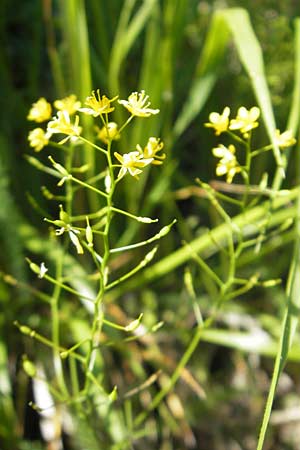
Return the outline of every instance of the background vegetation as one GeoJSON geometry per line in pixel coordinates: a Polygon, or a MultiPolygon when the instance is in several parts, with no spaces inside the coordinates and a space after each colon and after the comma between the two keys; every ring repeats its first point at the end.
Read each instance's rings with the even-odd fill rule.
{"type": "MultiPolygon", "coordinates": [[[[281,131],[289,127],[296,133],[298,126],[299,87],[297,77],[299,47],[296,21],[297,2],[253,1],[137,0],[79,0],[18,2],[3,0],[0,7],[0,29],[2,46],[0,53],[1,114],[0,119],[0,260],[2,276],[0,280],[1,322],[0,361],[0,446],[4,449],[78,449],[139,448],[182,449],[252,449],[256,447],[284,318],[289,318],[285,288],[298,231],[286,226],[286,219],[297,214],[292,200],[273,213],[274,226],[282,226],[281,233],[275,231],[259,253],[249,249],[238,262],[240,276],[249,280],[256,272],[264,279],[281,279],[282,283],[269,289],[259,286],[225,304],[211,327],[201,334],[200,342],[193,348],[197,325],[194,312],[197,303],[204,318],[209,315],[216,291],[211,279],[192,258],[182,241],[192,243],[220,223],[220,219],[195,182],[195,177],[209,183],[215,179],[215,162],[210,151],[219,141],[203,125],[211,111],[222,111],[227,104],[234,112],[242,105],[249,107],[259,104],[265,121],[256,132],[257,142],[266,142],[272,117],[281,131]],[[150,96],[153,107],[160,107],[161,113],[144,123],[136,121],[117,151],[123,152],[152,135],[159,135],[165,143],[167,159],[162,169],[152,171],[135,184],[128,179],[121,196],[124,208],[141,215],[159,217],[162,226],[177,218],[177,224],[161,243],[154,264],[128,283],[111,291],[107,302],[107,310],[114,321],[124,323],[144,312],[143,324],[149,329],[163,320],[164,326],[144,339],[105,347],[106,387],[118,386],[120,417],[128,428],[159,393],[163,393],[141,425],[132,431],[132,441],[126,443],[119,438],[115,419],[98,418],[86,428],[86,421],[74,416],[72,428],[64,415],[63,425],[58,413],[50,418],[27,406],[34,398],[34,384],[22,370],[22,355],[26,354],[48,373],[51,355],[43,345],[21,334],[14,325],[15,320],[49,336],[50,330],[48,306],[35,295],[37,289],[50,294],[49,286],[30,272],[24,257],[47,261],[50,267],[55,264],[55,248],[48,243],[49,228],[41,218],[55,216],[57,204],[45,198],[40,186],[55,190],[55,182],[28,162],[24,155],[35,156],[26,141],[29,127],[26,118],[30,105],[42,95],[51,101],[74,92],[83,101],[97,87],[110,97],[126,98],[132,91],[144,89],[150,96]],[[255,33],[264,57],[263,79],[267,80],[268,87],[257,84],[251,76],[251,66],[260,70],[259,52],[247,30],[255,33]],[[60,431],[55,438],[48,436],[43,426],[46,419],[60,431]],[[188,361],[180,360],[188,348],[192,349],[188,361]],[[271,110],[264,96],[266,91],[271,99],[271,110]],[[193,290],[187,280],[190,273],[193,279],[193,290]],[[136,388],[134,395],[126,397],[126,393],[136,388]]],[[[294,449],[299,448],[299,345],[293,345],[289,360],[278,383],[273,413],[264,449],[294,449]]],[[[63,341],[70,345],[86,332],[88,312],[67,296],[61,303],[60,317],[63,341]]],[[[147,238],[160,229],[153,226],[151,232],[126,221],[115,223],[114,236],[120,245],[147,238]]],[[[269,172],[271,187],[276,168],[275,159],[268,152],[255,167],[252,184],[259,183],[264,172],[269,172]]],[[[221,275],[226,269],[226,255],[207,246],[201,256],[221,275]]],[[[298,184],[298,157],[293,152],[282,187],[290,189],[298,184]]],[[[124,260],[114,260],[116,273],[133,260],[130,252],[124,260]]],[[[100,171],[90,153],[85,153],[82,162],[100,171]]],[[[117,337],[108,329],[102,338],[110,341],[117,337]]],[[[78,266],[70,266],[69,277],[76,277],[78,266]]],[[[48,152],[42,152],[38,157],[46,164],[48,152]]],[[[89,198],[91,209],[95,200],[89,198]]],[[[88,272],[88,260],[83,264],[88,272]]]]}

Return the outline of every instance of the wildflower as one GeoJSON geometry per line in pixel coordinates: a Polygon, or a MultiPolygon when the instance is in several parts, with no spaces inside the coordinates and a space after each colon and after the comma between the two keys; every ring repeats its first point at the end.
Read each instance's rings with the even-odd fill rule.
{"type": "Polygon", "coordinates": [[[93,246],[93,232],[91,226],[90,226],[88,217],[86,217],[86,219],[87,225],[85,230],[86,238],[88,245],[88,247],[92,248],[93,246]]]}
{"type": "Polygon", "coordinates": [[[27,117],[28,120],[34,121],[40,123],[45,121],[51,118],[51,107],[50,103],[48,103],[44,97],[42,97],[35,103],[33,103],[31,108],[27,117]]]}
{"type": "Polygon", "coordinates": [[[41,128],[36,128],[29,132],[28,139],[29,142],[31,147],[33,147],[36,152],[38,152],[42,150],[48,143],[51,136],[51,134],[49,133],[45,133],[45,131],[41,128]]]}
{"type": "Polygon", "coordinates": [[[48,270],[48,268],[46,267],[44,262],[41,263],[39,267],[36,263],[35,263],[30,260],[31,259],[26,258],[26,259],[29,264],[30,269],[36,274],[37,274],[39,278],[43,278],[48,270]]]}
{"type": "Polygon", "coordinates": [[[244,137],[247,137],[248,132],[253,129],[257,127],[259,124],[257,120],[260,114],[260,111],[258,107],[252,107],[249,111],[244,107],[240,107],[237,114],[236,118],[231,120],[230,122],[229,129],[232,130],[240,130],[243,135],[244,133],[244,137]]]}
{"type": "Polygon", "coordinates": [[[219,135],[224,132],[227,131],[229,124],[230,107],[225,107],[222,113],[222,114],[215,112],[210,113],[209,118],[210,123],[207,123],[203,124],[207,127],[210,127],[214,129],[216,135],[219,135]]]}
{"type": "Polygon", "coordinates": [[[234,145],[229,145],[228,148],[221,144],[220,143],[219,147],[213,148],[212,152],[215,157],[221,158],[217,165],[216,172],[216,176],[221,176],[227,174],[227,178],[226,179],[227,183],[231,183],[235,174],[241,172],[241,168],[238,163],[235,154],[236,149],[235,149],[234,145]]]}
{"type": "Polygon", "coordinates": [[[48,268],[46,267],[44,262],[42,262],[40,266],[40,272],[38,276],[39,278],[43,278],[48,270],[48,268]]]}
{"type": "Polygon", "coordinates": [[[121,168],[118,175],[119,179],[123,177],[128,171],[131,176],[136,176],[142,172],[140,169],[153,162],[153,158],[143,158],[143,154],[138,151],[134,151],[129,153],[121,155],[115,151],[114,155],[118,160],[121,164],[121,168]]]}
{"type": "Polygon", "coordinates": [[[139,93],[134,91],[128,98],[128,100],[118,100],[118,102],[124,106],[133,116],[145,117],[149,117],[151,114],[155,114],[159,113],[159,109],[151,109],[147,107],[151,104],[148,100],[150,96],[146,95],[144,89],[139,93]]]}
{"type": "Polygon", "coordinates": [[[57,186],[61,186],[68,180],[72,178],[72,177],[68,172],[62,165],[58,163],[50,156],[48,156],[48,158],[52,164],[53,166],[57,171],[61,178],[58,183],[57,186]]]}
{"type": "Polygon", "coordinates": [[[275,141],[278,146],[279,147],[283,149],[283,148],[287,148],[294,145],[296,143],[296,139],[293,137],[292,132],[291,130],[288,130],[280,134],[280,130],[276,129],[275,134],[275,141]]]}
{"type": "Polygon", "coordinates": [[[67,232],[71,241],[75,247],[77,251],[78,254],[82,254],[84,253],[83,248],[81,244],[77,235],[81,233],[80,232],[79,230],[73,228],[69,222],[69,218],[68,214],[64,211],[62,205],[60,205],[60,207],[59,220],[53,221],[53,222],[49,220],[45,219],[45,220],[55,224],[56,225],[60,226],[60,228],[55,230],[55,234],[56,236],[60,236],[67,232]]]}
{"type": "Polygon", "coordinates": [[[53,118],[53,120],[48,123],[47,132],[53,134],[58,133],[65,134],[68,136],[58,143],[62,144],[64,143],[69,139],[76,140],[82,131],[82,127],[79,126],[79,116],[76,115],[74,124],[71,123],[69,113],[66,111],[58,111],[57,116],[53,118]]]}
{"type": "Polygon", "coordinates": [[[82,254],[84,253],[83,248],[77,236],[77,234],[80,234],[80,231],[72,228],[70,225],[66,225],[65,227],[61,227],[61,228],[55,231],[56,236],[60,236],[61,235],[65,232],[67,232],[71,241],[75,247],[77,251],[78,254],[82,254]]]}
{"type": "Polygon", "coordinates": [[[115,97],[111,99],[109,99],[104,95],[101,97],[99,88],[96,92],[97,92],[97,98],[95,92],[96,91],[92,91],[92,95],[86,98],[85,105],[89,106],[87,107],[89,108],[80,108],[79,111],[80,111],[93,116],[94,117],[96,117],[105,113],[107,114],[108,113],[112,112],[115,108],[111,106],[111,102],[115,101],[116,100],[118,96],[115,97]]]}
{"type": "Polygon", "coordinates": [[[34,378],[37,374],[37,369],[34,363],[32,362],[25,356],[23,359],[22,363],[23,369],[28,376],[32,378],[34,378]]]}
{"type": "Polygon", "coordinates": [[[72,94],[72,95],[65,97],[65,98],[54,101],[54,105],[57,110],[64,111],[62,110],[67,111],[69,115],[73,115],[76,111],[78,111],[81,106],[81,102],[77,100],[77,99],[76,95],[72,94]]]}
{"type": "Polygon", "coordinates": [[[162,163],[166,156],[165,154],[157,155],[157,154],[164,146],[163,142],[160,142],[160,139],[154,137],[150,137],[144,149],[142,151],[142,149],[138,144],[137,146],[137,150],[142,154],[144,158],[153,158],[152,164],[157,165],[163,164],[162,163]]]}
{"type": "Polygon", "coordinates": [[[100,129],[98,127],[98,132],[97,137],[101,140],[106,144],[110,141],[115,140],[119,140],[120,138],[120,134],[118,129],[118,125],[114,122],[109,122],[108,121],[107,126],[105,126],[100,129]]]}

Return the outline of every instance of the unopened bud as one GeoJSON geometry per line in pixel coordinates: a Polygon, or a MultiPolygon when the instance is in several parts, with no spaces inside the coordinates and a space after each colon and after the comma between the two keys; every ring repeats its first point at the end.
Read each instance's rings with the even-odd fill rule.
{"type": "Polygon", "coordinates": [[[125,331],[130,332],[135,331],[139,326],[141,322],[143,315],[143,313],[141,313],[138,318],[133,321],[128,325],[125,327],[125,331]]]}
{"type": "Polygon", "coordinates": [[[145,223],[153,223],[158,221],[158,219],[152,219],[147,217],[143,217],[139,216],[138,218],[137,216],[137,220],[140,222],[145,223]]]}
{"type": "Polygon", "coordinates": [[[69,236],[71,241],[76,248],[78,254],[83,254],[84,252],[83,247],[82,247],[80,242],[77,236],[73,231],[69,231],[69,236]]]}
{"type": "Polygon", "coordinates": [[[263,286],[266,287],[273,287],[279,284],[281,284],[282,280],[280,279],[269,279],[271,280],[267,280],[262,283],[263,286]]]}
{"type": "Polygon", "coordinates": [[[93,234],[92,229],[89,223],[88,217],[86,217],[87,225],[86,230],[85,228],[86,238],[89,247],[93,247],[93,234]]]}
{"type": "Polygon", "coordinates": [[[110,392],[109,397],[110,402],[112,402],[116,401],[118,396],[117,391],[117,386],[114,386],[113,390],[110,392]]]}
{"type": "Polygon", "coordinates": [[[66,177],[66,176],[70,175],[69,174],[65,168],[60,164],[55,161],[50,155],[49,157],[48,157],[54,168],[61,174],[66,177]]]}
{"type": "Polygon", "coordinates": [[[22,362],[23,368],[24,370],[29,377],[35,377],[37,373],[37,370],[35,365],[29,360],[28,360],[26,356],[23,359],[23,364],[22,362]]]}
{"type": "Polygon", "coordinates": [[[68,224],[70,221],[69,216],[66,211],[63,210],[63,205],[59,205],[60,210],[59,215],[60,220],[66,224],[68,224]]]}

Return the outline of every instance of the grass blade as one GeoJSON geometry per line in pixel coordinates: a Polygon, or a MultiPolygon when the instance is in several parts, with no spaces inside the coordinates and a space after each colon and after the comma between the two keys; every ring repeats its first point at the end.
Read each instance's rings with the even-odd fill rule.
{"type": "MultiPolygon", "coordinates": [[[[164,258],[144,271],[141,275],[136,277],[131,284],[126,286],[132,288],[139,286],[143,283],[147,283],[152,281],[171,272],[178,267],[184,264],[191,259],[191,247],[193,252],[207,257],[217,252],[224,242],[226,242],[226,238],[228,231],[228,224],[224,223],[210,230],[210,233],[206,233],[189,242],[189,246],[182,247],[164,258]],[[219,248],[216,247],[215,242],[218,242],[219,248]]],[[[237,216],[232,219],[232,226],[237,227],[243,232],[246,237],[257,235],[260,231],[259,227],[259,223],[265,219],[265,212],[270,200],[267,201],[259,206],[253,208],[237,216]]],[[[294,205],[291,207],[290,202],[296,199],[299,195],[299,188],[294,188],[290,193],[283,197],[277,196],[274,201],[273,208],[273,213],[267,226],[271,228],[279,225],[289,218],[294,217],[296,214],[294,205]],[[289,204],[290,208],[287,207],[289,204]]]]}
{"type": "Polygon", "coordinates": [[[130,17],[136,0],[126,0],[124,4],[120,17],[117,31],[115,35],[115,38],[111,53],[111,63],[109,69],[110,94],[116,95],[116,93],[120,93],[119,80],[119,76],[123,61],[142,30],[144,27],[152,12],[152,8],[158,0],[149,0],[143,3],[130,22],[130,17]]]}
{"type": "MultiPolygon", "coordinates": [[[[264,332],[258,333],[257,329],[250,330],[249,332],[245,332],[228,330],[222,329],[210,328],[208,329],[204,329],[201,337],[203,341],[218,345],[236,349],[248,353],[254,353],[273,358],[276,354],[277,350],[277,343],[268,333],[264,332]]],[[[288,357],[289,361],[300,362],[300,346],[295,344],[291,349],[288,357]]]]}
{"type": "MultiPolygon", "coordinates": [[[[272,409],[274,399],[278,382],[288,357],[291,346],[292,345],[298,322],[300,303],[300,210],[300,199],[298,195],[297,206],[297,214],[295,226],[296,236],[294,246],[294,252],[292,262],[290,268],[287,286],[287,303],[282,324],[282,330],[271,383],[259,437],[257,450],[262,450],[264,443],[272,409]]],[[[296,31],[295,40],[295,53],[296,57],[295,70],[295,83],[291,110],[287,126],[295,132],[299,124],[299,107],[300,85],[300,60],[299,56],[300,42],[300,22],[298,18],[295,22],[296,31]]],[[[299,168],[297,175],[299,185],[300,179],[299,168]]],[[[298,162],[300,149],[298,143],[298,162]]]]}
{"type": "Polygon", "coordinates": [[[297,231],[297,235],[294,248],[294,253],[289,275],[289,280],[287,288],[287,296],[288,300],[282,326],[282,332],[279,344],[279,347],[275,362],[274,370],[272,380],[262,424],[258,443],[257,450],[262,450],[269,421],[278,381],[287,360],[288,356],[293,340],[298,322],[298,318],[300,305],[300,233],[300,199],[298,199],[297,218],[297,222],[296,227],[297,231]]]}
{"type": "Polygon", "coordinates": [[[201,54],[193,83],[185,104],[174,125],[174,138],[178,138],[185,130],[200,111],[208,98],[218,77],[218,71],[223,59],[223,57],[229,37],[228,29],[224,21],[223,13],[219,11],[214,14],[208,34],[201,54]]]}
{"type": "Polygon", "coordinates": [[[261,47],[255,35],[250,21],[248,12],[244,9],[240,8],[232,8],[224,11],[224,18],[231,33],[241,61],[251,81],[253,89],[265,123],[267,133],[273,146],[274,156],[282,177],[284,177],[283,163],[280,151],[275,141],[274,135],[276,127],[272,105],[269,91],[264,70],[264,65],[261,47]]]}
{"type": "Polygon", "coordinates": [[[67,86],[71,93],[75,92],[82,101],[90,92],[92,88],[90,64],[89,44],[84,1],[82,0],[75,2],[71,0],[67,0],[60,4],[61,12],[62,29],[64,33],[65,40],[68,50],[68,56],[70,67],[68,75],[70,76],[70,81],[69,86],[67,86]]]}

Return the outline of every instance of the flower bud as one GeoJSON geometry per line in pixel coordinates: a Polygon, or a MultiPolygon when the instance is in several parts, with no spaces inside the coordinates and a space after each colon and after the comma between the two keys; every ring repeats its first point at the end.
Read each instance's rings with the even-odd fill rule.
{"type": "Polygon", "coordinates": [[[125,331],[130,332],[135,331],[139,326],[141,322],[143,315],[143,313],[141,313],[138,318],[133,321],[128,325],[125,327],[125,331]]]}
{"type": "Polygon", "coordinates": [[[37,369],[35,365],[25,356],[24,355],[22,366],[23,364],[23,369],[28,376],[31,377],[35,377],[37,373],[37,369]]]}
{"type": "Polygon", "coordinates": [[[63,205],[59,205],[60,210],[59,215],[60,220],[63,222],[65,223],[63,224],[68,224],[70,221],[69,216],[63,209],[63,205]]]}
{"type": "Polygon", "coordinates": [[[114,386],[113,390],[110,393],[108,397],[109,397],[110,402],[112,402],[116,401],[118,396],[117,391],[117,386],[114,386]]]}
{"type": "Polygon", "coordinates": [[[89,247],[93,247],[93,234],[92,229],[89,223],[88,217],[86,217],[87,225],[86,230],[85,228],[86,238],[87,242],[89,247]]]}

